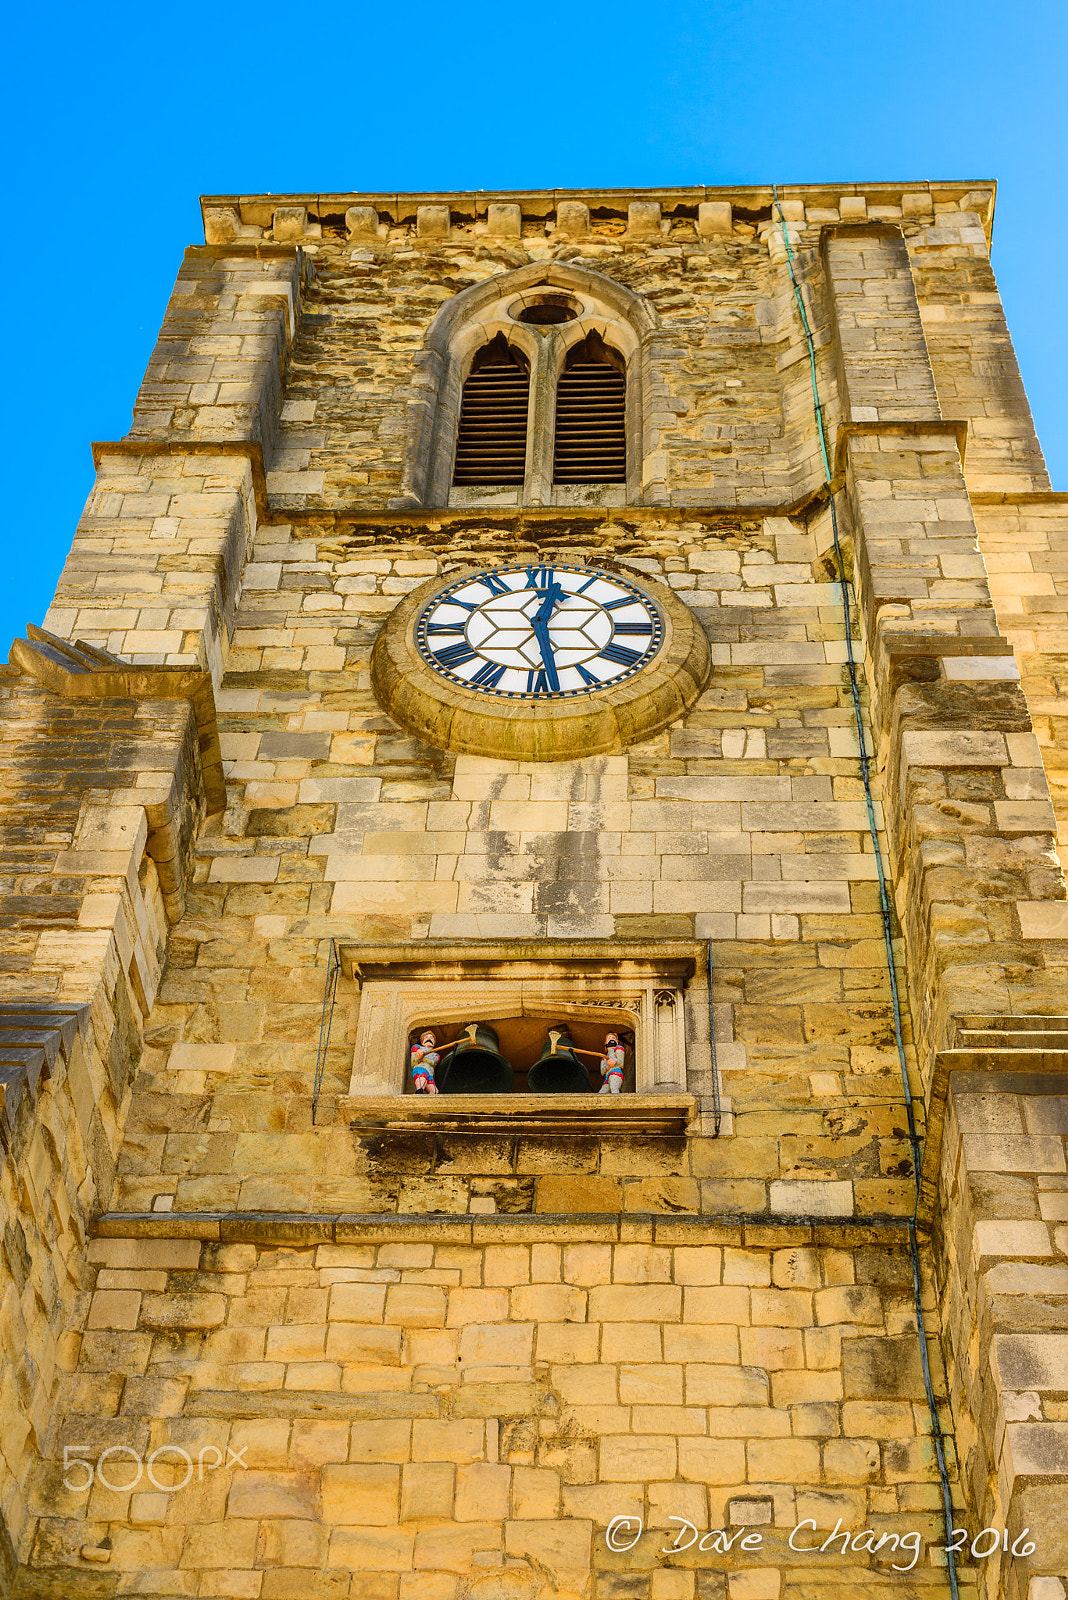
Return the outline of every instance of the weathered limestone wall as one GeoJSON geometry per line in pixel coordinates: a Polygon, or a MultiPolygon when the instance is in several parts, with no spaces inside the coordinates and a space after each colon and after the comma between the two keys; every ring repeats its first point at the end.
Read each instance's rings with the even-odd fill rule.
{"type": "MultiPolygon", "coordinates": [[[[792,1180],[778,1209],[798,1210],[805,1187],[836,1210],[893,1211],[911,1204],[885,964],[835,586],[812,578],[817,539],[779,520],[731,538],[696,525],[644,521],[640,547],[676,549],[675,556],[624,558],[649,576],[661,574],[706,623],[717,668],[714,682],[682,726],[621,756],[539,766],[446,755],[407,738],[382,717],[371,695],[367,662],[380,617],[441,562],[408,546],[350,558],[275,528],[262,530],[218,699],[222,750],[229,764],[229,812],[201,834],[197,874],[150,1031],[115,1206],[306,1211],[461,1209],[490,1177],[508,1210],[687,1209],[764,1211],[772,1184],[792,1180]],[[346,1127],[310,1129],[310,1097],[327,940],[592,938],[615,936],[713,939],[724,1087],[734,1106],[733,1137],[642,1154],[592,1138],[566,1151],[528,1140],[514,1160],[494,1147],[475,1157],[434,1141],[396,1161],[355,1148],[346,1127]],[[791,1133],[767,1129],[768,1111],[791,1107],[791,1133]],[[853,1125],[848,1146],[833,1135],[845,1098],[853,1125]]],[[[359,997],[354,984],[341,980],[326,1081],[328,1096],[347,1090],[359,997]]],[[[695,982],[688,1011],[691,1089],[710,1096],[706,990],[695,982]]],[[[480,540],[472,529],[451,560],[474,559],[480,540]]],[[[614,529],[593,527],[590,542],[602,551],[614,529]]]]}
{"type": "MultiPolygon", "coordinates": [[[[207,247],[189,251],[126,441],[98,447],[99,478],[46,626],[139,664],[137,698],[72,705],[19,654],[4,762],[10,996],[93,1008],[61,1019],[38,1099],[22,1088],[7,1147],[3,1505],[24,1596],[129,1592],[502,1600],[610,1594],[669,1600],[945,1591],[938,1506],[904,1229],[914,1198],[833,551],[804,345],[767,192],[642,197],[235,197],[207,206],[207,247]],[[688,1134],[492,1138],[368,1133],[345,1098],[362,995],[342,978],[316,1124],[310,1098],[329,941],[419,946],[596,939],[711,940],[725,1116],[714,1138],[706,988],[696,975],[686,1000],[688,1081],[697,1109],[688,1134]],[[671,586],[709,630],[713,682],[683,724],[619,756],[542,768],[457,757],[413,742],[373,702],[367,664],[377,628],[402,595],[459,563],[541,556],[621,564],[671,586]],[[587,266],[646,297],[664,373],[648,438],[656,507],[386,514],[403,478],[417,357],[435,312],[463,287],[548,259],[587,266]],[[604,1551],[611,1514],[763,1529],[760,1557],[664,1562],[657,1533],[625,1556],[604,1551]],[[926,1554],[905,1580],[883,1560],[799,1560],[783,1541],[801,1520],[922,1532],[926,1554]],[[95,1479],[101,1450],[147,1451],[165,1442],[248,1454],[190,1483],[108,1490],[95,1479]],[[164,698],[152,671],[210,671],[217,705],[164,698]],[[228,807],[214,816],[205,760],[217,709],[228,807]],[[63,1446],[87,1446],[94,1487],[63,1488],[63,1446]]],[[[986,259],[990,194],[961,187],[788,192],[783,209],[815,336],[895,925],[912,1091],[933,1129],[921,1227],[939,1219],[925,1314],[939,1396],[941,1330],[951,1379],[941,1424],[962,1446],[957,1515],[971,1527],[1043,1525],[1034,1559],[962,1568],[963,1593],[1051,1600],[1061,1557],[1051,1507],[1064,1492],[1063,1391],[1054,1386],[1064,1324],[1062,1056],[1068,925],[1043,761],[1056,770],[1063,596],[1046,482],[986,259]]]]}
{"type": "Polygon", "coordinates": [[[108,1204],[144,1022],[156,997],[167,939],[167,915],[157,862],[146,852],[153,818],[165,877],[173,865],[184,878],[188,861],[169,853],[175,837],[188,853],[191,797],[195,816],[198,756],[190,709],[185,701],[64,701],[9,669],[0,681],[0,836],[3,840],[0,953],[0,1082],[2,1086],[0,1212],[6,1272],[0,1314],[3,1366],[0,1382],[0,1509],[8,1534],[0,1534],[0,1572],[14,1563],[5,1539],[23,1548],[31,1534],[25,1497],[28,1480],[52,1424],[56,1377],[70,1354],[69,1329],[75,1321],[91,1218],[108,1204]]]}
{"type": "Polygon", "coordinates": [[[1062,861],[1068,844],[1068,719],[1063,692],[1068,670],[1068,507],[1062,494],[1039,501],[1007,497],[1002,503],[982,505],[977,512],[980,539],[1000,627],[1013,644],[1058,822],[1062,861]]]}
{"type": "MultiPolygon", "coordinates": [[[[954,1077],[943,1144],[941,1205],[938,1230],[945,1338],[958,1451],[969,1500],[983,1523],[1005,1520],[1013,1540],[1029,1526],[1047,1571],[1068,1572],[1063,1479],[1068,1463],[1068,1341],[1063,1317],[1068,1289],[1065,1246],[1068,1242],[1068,1086],[1063,1073],[959,1072],[954,1077]]],[[[1001,1574],[1007,1600],[1029,1593],[1008,1561],[1001,1574]]]]}
{"type": "MultiPolygon", "coordinates": [[[[41,1565],[76,1565],[79,1546],[111,1544],[110,1566],[161,1593],[354,1596],[396,1600],[625,1594],[636,1600],[722,1595],[750,1596],[942,1593],[942,1576],[922,1559],[906,1581],[887,1559],[796,1554],[787,1542],[797,1523],[919,1534],[925,1546],[940,1539],[939,1495],[926,1425],[907,1252],[900,1246],[795,1231],[764,1240],[668,1222],[561,1222],[535,1237],[505,1220],[395,1228],[352,1222],[342,1243],[261,1244],[194,1238],[100,1237],[90,1248],[96,1276],[76,1370],[64,1388],[61,1439],[93,1462],[116,1440],[142,1455],[179,1445],[195,1463],[188,1486],[183,1458],[164,1450],[153,1464],[157,1487],[65,1492],[56,1466],[34,1556],[41,1565]],[[746,1526],[759,1542],[729,1556],[660,1554],[678,1534],[677,1516],[704,1530],[746,1526]],[[603,1531],[614,1516],[640,1516],[649,1530],[628,1554],[607,1551],[603,1531]]],[[[118,1455],[105,1464],[105,1478],[120,1486],[135,1475],[118,1455]]],[[[806,1524],[794,1545],[819,1544],[806,1524]]]]}

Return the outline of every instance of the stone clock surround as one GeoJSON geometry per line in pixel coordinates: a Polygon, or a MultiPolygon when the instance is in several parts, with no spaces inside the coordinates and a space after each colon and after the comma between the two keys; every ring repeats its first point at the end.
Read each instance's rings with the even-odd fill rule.
{"type": "Polygon", "coordinates": [[[447,584],[434,577],[408,595],[389,616],[377,638],[371,660],[372,685],[382,709],[413,734],[438,748],[491,758],[551,761],[615,753],[662,730],[688,711],[708,683],[712,662],[706,634],[698,618],[667,586],[647,580],[641,584],[656,601],[664,620],[664,642],[651,663],[633,676],[583,697],[534,703],[501,700],[453,685],[423,662],[413,640],[418,617],[430,598],[465,574],[451,572],[447,584]]]}

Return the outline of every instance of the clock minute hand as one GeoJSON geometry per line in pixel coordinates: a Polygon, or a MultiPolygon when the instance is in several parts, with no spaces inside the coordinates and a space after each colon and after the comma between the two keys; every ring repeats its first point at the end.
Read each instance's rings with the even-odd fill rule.
{"type": "Polygon", "coordinates": [[[539,646],[546,677],[550,690],[559,692],[559,680],[547,623],[539,612],[533,620],[532,627],[539,646]]]}

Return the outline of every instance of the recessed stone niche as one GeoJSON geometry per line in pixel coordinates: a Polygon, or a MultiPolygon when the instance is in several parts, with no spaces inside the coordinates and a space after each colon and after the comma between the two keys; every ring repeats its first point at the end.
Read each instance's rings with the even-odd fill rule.
{"type": "Polygon", "coordinates": [[[434,946],[422,941],[408,945],[368,947],[341,944],[342,969],[360,985],[361,999],[348,1103],[357,1113],[388,1100],[390,1114],[451,1120],[486,1110],[510,1120],[539,1108],[558,1117],[568,1109],[600,1122],[602,1112],[627,1121],[653,1114],[652,1097],[674,1102],[670,1122],[683,1126],[697,1103],[687,1090],[687,992],[705,948],[691,941],[644,944],[615,941],[559,941],[434,946]],[[517,1092],[498,1096],[417,1096],[409,1093],[408,1050],[413,1030],[432,1026],[447,1039],[458,1035],[463,1025],[475,1020],[493,1025],[516,1050],[517,1092]],[[623,1030],[634,1039],[628,1054],[627,1092],[619,1096],[531,1095],[521,1091],[533,1042],[560,1021],[571,1025],[576,1042],[586,1045],[609,1029],[623,1030]]]}

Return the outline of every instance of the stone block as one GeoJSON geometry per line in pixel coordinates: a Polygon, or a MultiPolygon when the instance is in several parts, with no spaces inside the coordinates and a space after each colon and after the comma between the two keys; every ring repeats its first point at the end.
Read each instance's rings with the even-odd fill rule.
{"type": "Polygon", "coordinates": [[[505,1551],[509,1557],[530,1562],[538,1573],[546,1572],[554,1588],[566,1592],[581,1592],[589,1572],[593,1526],[589,1521],[575,1517],[567,1520],[511,1520],[505,1524],[505,1551]]]}
{"type": "Polygon", "coordinates": [[[1068,1480],[1068,1421],[1009,1422],[1006,1427],[1002,1471],[1010,1486],[1016,1479],[1049,1477],[1068,1480]]]}
{"type": "Polygon", "coordinates": [[[348,1455],[353,1463],[406,1462],[411,1455],[412,1441],[412,1422],[402,1418],[382,1417],[373,1422],[352,1422],[348,1455]]]}
{"type": "Polygon", "coordinates": [[[163,1330],[207,1330],[221,1326],[226,1317],[227,1303],[225,1295],[214,1293],[171,1293],[144,1295],[141,1308],[140,1323],[147,1328],[163,1330]]]}
{"type": "Polygon", "coordinates": [[[425,1284],[404,1283],[390,1285],[385,1295],[385,1319],[387,1323],[415,1327],[443,1327],[446,1317],[446,1295],[442,1288],[425,1284]]]}
{"type": "Polygon", "coordinates": [[[98,1290],[92,1297],[87,1324],[90,1329],[133,1329],[137,1327],[142,1297],[140,1293],[133,1290],[98,1290]]]}
{"type": "Polygon", "coordinates": [[[490,203],[487,207],[487,232],[494,237],[519,239],[522,231],[522,214],[520,205],[511,203],[490,203]]]}
{"type": "Polygon", "coordinates": [[[330,1321],[375,1323],[383,1320],[386,1302],[387,1288],[382,1284],[336,1284],[331,1288],[328,1315],[330,1321]]]}
{"type": "Polygon", "coordinates": [[[460,1337],[460,1358],[466,1367],[499,1366],[528,1366],[532,1360],[533,1323],[508,1323],[498,1324],[470,1324],[463,1328],[460,1337]]]}
{"type": "Polygon", "coordinates": [[[241,220],[238,211],[232,207],[204,207],[204,232],[206,245],[218,245],[231,243],[240,237],[242,230],[241,220]]]}
{"type": "Polygon", "coordinates": [[[1068,1390],[1068,1334],[1037,1332],[1028,1333],[994,1334],[991,1351],[991,1363],[1002,1387],[1012,1390],[1068,1390]]]}
{"type": "Polygon", "coordinates": [[[869,1399],[875,1401],[921,1398],[923,1394],[923,1380],[918,1347],[913,1334],[897,1337],[858,1337],[845,1340],[842,1347],[842,1375],[846,1398],[869,1399]]]}
{"type": "Polygon", "coordinates": [[[560,1477],[556,1471],[530,1466],[519,1465],[512,1469],[512,1515],[521,1520],[555,1519],[559,1513],[560,1491],[560,1477]]]}
{"type": "Polygon", "coordinates": [[[469,1463],[483,1458],[485,1451],[485,1424],[480,1420],[458,1419],[454,1420],[416,1419],[412,1426],[412,1460],[417,1461],[448,1461],[458,1465],[469,1463]]]}
{"type": "Polygon", "coordinates": [[[234,1473],[227,1502],[227,1516],[231,1518],[254,1518],[317,1519],[319,1515],[319,1488],[317,1475],[311,1472],[251,1471],[234,1473]]]}
{"type": "Polygon", "coordinates": [[[809,1215],[827,1217],[851,1215],[854,1209],[853,1184],[844,1180],[775,1180],[770,1185],[769,1194],[771,1210],[781,1214],[800,1216],[809,1215]]]}
{"type": "Polygon", "coordinates": [[[411,1571],[414,1565],[415,1530],[364,1525],[359,1527],[339,1527],[331,1532],[327,1563],[329,1568],[352,1572],[382,1573],[411,1571]]]}
{"type": "Polygon", "coordinates": [[[511,1493],[511,1469],[507,1466],[484,1462],[460,1466],[456,1473],[454,1516],[458,1522],[470,1522],[504,1520],[509,1516],[511,1493]]]}
{"type": "Polygon", "coordinates": [[[416,1537],[415,1562],[417,1569],[443,1569],[465,1574],[471,1569],[476,1552],[491,1550],[495,1553],[499,1550],[500,1526],[484,1522],[453,1523],[426,1527],[419,1530],[416,1537]]]}
{"type": "Polygon", "coordinates": [[[452,1517],[456,1468],[451,1463],[421,1462],[406,1464],[402,1470],[401,1493],[401,1521],[417,1521],[452,1517]]]}
{"type": "Polygon", "coordinates": [[[1052,1256],[1053,1252],[1048,1229],[1044,1222],[1016,1219],[1007,1222],[979,1221],[973,1226],[972,1247],[972,1259],[976,1266],[983,1260],[993,1257],[1016,1257],[1039,1258],[1052,1256]]]}
{"type": "Polygon", "coordinates": [[[646,237],[659,235],[661,227],[661,207],[658,201],[634,201],[628,205],[628,234],[633,237],[646,237]]]}
{"type": "Polygon", "coordinates": [[[722,1252],[718,1247],[710,1246],[676,1248],[673,1253],[673,1274],[675,1282],[685,1286],[710,1286],[719,1284],[722,1274],[722,1252]]]}
{"type": "Polygon", "coordinates": [[[279,206],[273,211],[272,230],[276,242],[286,242],[302,240],[307,230],[307,212],[305,206],[279,206]]]}
{"type": "Polygon", "coordinates": [[[451,223],[450,210],[447,205],[424,204],[417,207],[416,233],[418,238],[423,240],[440,239],[447,239],[450,234],[451,223]]]}
{"type": "Polygon", "coordinates": [[[843,222],[862,222],[867,220],[867,202],[864,196],[841,196],[839,202],[839,214],[843,222]]]}
{"type": "Polygon", "coordinates": [[[700,237],[708,238],[731,234],[733,224],[731,203],[723,201],[701,202],[698,207],[698,232],[700,237]]]}
{"type": "Polygon", "coordinates": [[[713,1485],[745,1483],[746,1478],[745,1445],[741,1439],[683,1439],[679,1440],[679,1474],[683,1479],[713,1485]]]}
{"type": "Polygon", "coordinates": [[[556,215],[556,231],[568,238],[580,238],[588,235],[590,226],[588,206],[584,202],[574,201],[562,201],[558,203],[556,215]]]}
{"type": "Polygon", "coordinates": [[[399,1513],[400,1466],[382,1464],[361,1465],[347,1464],[327,1464],[322,1471],[322,1516],[328,1524],[361,1524],[367,1526],[391,1526],[397,1523],[399,1513]]]}
{"type": "MultiPolygon", "coordinates": [[[[766,1371],[747,1364],[744,1368],[706,1362],[691,1362],[685,1367],[685,1396],[687,1405],[707,1405],[720,1407],[767,1406],[769,1399],[769,1385],[766,1371]]],[[[780,1330],[784,1334],[795,1337],[790,1330],[780,1330]]]]}
{"type": "Polygon", "coordinates": [[[345,213],[345,220],[347,232],[350,239],[355,240],[376,238],[378,233],[379,217],[376,209],[368,205],[356,205],[348,207],[345,213]]]}
{"type": "Polygon", "coordinates": [[[653,1318],[662,1321],[678,1321],[681,1315],[683,1291],[679,1286],[667,1284],[633,1285],[599,1285],[590,1290],[588,1314],[590,1321],[643,1321],[653,1318]]]}

